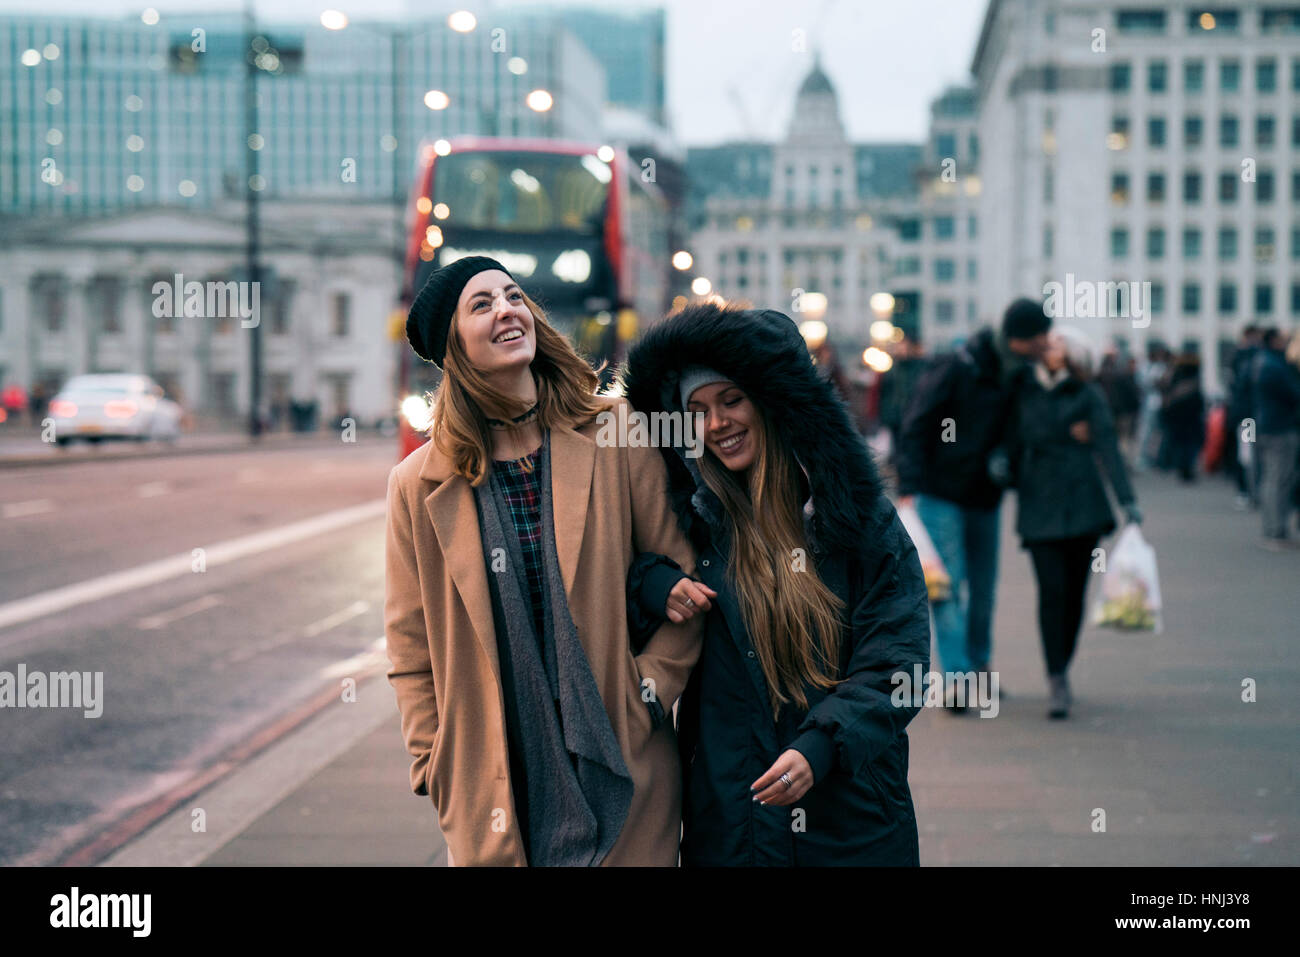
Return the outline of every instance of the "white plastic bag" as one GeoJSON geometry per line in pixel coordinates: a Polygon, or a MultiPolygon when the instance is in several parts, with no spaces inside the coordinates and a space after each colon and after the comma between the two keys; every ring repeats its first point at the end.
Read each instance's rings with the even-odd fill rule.
{"type": "Polygon", "coordinates": [[[1127,630],[1145,630],[1160,634],[1162,630],[1162,609],[1155,549],[1144,539],[1137,523],[1130,523],[1124,527],[1109,554],[1099,593],[1094,604],[1093,622],[1096,626],[1127,630]]]}
{"type": "Polygon", "coordinates": [[[929,598],[932,603],[947,601],[951,596],[951,578],[915,507],[910,505],[896,507],[899,518],[917,550],[924,574],[929,598]]]}

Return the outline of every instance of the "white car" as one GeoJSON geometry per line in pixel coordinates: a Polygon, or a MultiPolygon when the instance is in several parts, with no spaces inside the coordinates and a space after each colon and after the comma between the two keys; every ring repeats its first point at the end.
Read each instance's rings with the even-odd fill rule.
{"type": "Polygon", "coordinates": [[[177,403],[165,397],[163,389],[148,376],[122,373],[77,375],[70,379],[49,403],[48,414],[54,421],[54,433],[57,444],[63,447],[76,438],[96,443],[105,438],[126,438],[138,440],[159,439],[173,441],[179,436],[182,411],[177,403]]]}

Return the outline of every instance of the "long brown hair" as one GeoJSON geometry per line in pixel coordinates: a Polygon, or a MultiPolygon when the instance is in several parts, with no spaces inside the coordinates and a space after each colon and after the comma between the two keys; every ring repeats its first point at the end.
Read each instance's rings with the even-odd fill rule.
{"type": "Polygon", "coordinates": [[[792,701],[805,711],[808,707],[805,685],[831,690],[837,683],[841,620],[844,603],[821,579],[808,557],[799,491],[800,465],[760,407],[754,402],[758,427],[751,430],[756,439],[754,461],[747,474],[730,471],[709,451],[700,460],[701,476],[723,503],[731,524],[732,541],[728,575],[736,592],[749,635],[767,683],[774,721],[784,703],[792,701]]]}
{"type": "MultiPolygon", "coordinates": [[[[454,472],[478,487],[487,477],[492,443],[487,418],[510,418],[526,411],[517,398],[496,388],[469,360],[457,329],[459,313],[457,308],[448,336],[443,378],[432,398],[431,436],[438,450],[451,460],[454,472]]],[[[543,430],[591,421],[603,407],[596,398],[599,381],[597,374],[565,338],[547,322],[544,311],[522,291],[523,300],[533,316],[536,341],[536,353],[530,366],[538,387],[538,424],[543,430]]]]}

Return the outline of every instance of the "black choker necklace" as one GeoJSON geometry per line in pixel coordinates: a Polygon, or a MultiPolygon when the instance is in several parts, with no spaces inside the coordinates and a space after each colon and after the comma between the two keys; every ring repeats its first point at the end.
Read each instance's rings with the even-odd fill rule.
{"type": "Polygon", "coordinates": [[[496,429],[507,429],[523,425],[537,418],[539,406],[536,402],[532,407],[522,414],[507,421],[487,417],[486,421],[491,428],[496,429]]]}

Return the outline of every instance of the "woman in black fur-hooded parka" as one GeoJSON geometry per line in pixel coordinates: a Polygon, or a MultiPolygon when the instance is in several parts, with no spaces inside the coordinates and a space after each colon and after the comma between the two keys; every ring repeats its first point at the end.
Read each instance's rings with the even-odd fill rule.
{"type": "Polygon", "coordinates": [[[698,581],[686,577],[667,557],[639,555],[628,577],[628,601],[635,639],[664,621],[706,614],[704,649],[679,706],[679,739],[684,771],[682,864],[691,866],[917,865],[918,834],[908,782],[908,724],[922,705],[915,678],[928,671],[930,634],[927,592],[916,551],[884,492],[868,449],[831,385],[818,374],[794,321],[779,312],[698,303],[652,328],[630,353],[622,384],[633,409],[648,416],[675,412],[692,416],[701,431],[683,430],[680,446],[664,447],[675,513],[699,552],[698,581]]]}

